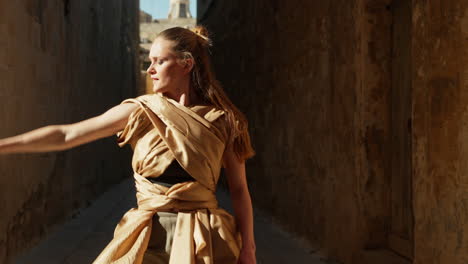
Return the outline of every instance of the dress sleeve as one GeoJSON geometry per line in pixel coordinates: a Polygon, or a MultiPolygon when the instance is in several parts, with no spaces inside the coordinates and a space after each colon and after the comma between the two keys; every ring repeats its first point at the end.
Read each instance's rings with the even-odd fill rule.
{"type": "MultiPolygon", "coordinates": [[[[117,133],[117,142],[120,147],[122,147],[127,144],[130,144],[134,149],[135,144],[138,140],[143,134],[151,123],[149,119],[147,118],[146,114],[141,107],[136,108],[130,115],[127,123],[123,130],[117,133]]],[[[131,101],[125,101],[122,103],[134,103],[131,101]]]]}

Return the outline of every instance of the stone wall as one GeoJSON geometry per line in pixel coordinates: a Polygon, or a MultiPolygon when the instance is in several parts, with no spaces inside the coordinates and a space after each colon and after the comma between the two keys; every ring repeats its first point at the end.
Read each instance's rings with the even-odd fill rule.
{"type": "Polygon", "coordinates": [[[439,1],[406,0],[304,1],[300,4],[282,1],[221,1],[199,0],[200,22],[212,31],[214,40],[213,57],[218,76],[235,103],[245,112],[250,122],[250,130],[257,156],[247,162],[247,173],[254,204],[268,213],[286,228],[311,242],[324,254],[343,263],[466,263],[468,259],[468,139],[468,49],[465,44],[468,37],[468,3],[459,0],[439,1]]]}
{"type": "Polygon", "coordinates": [[[414,142],[414,171],[413,186],[414,190],[415,242],[415,263],[447,263],[460,264],[468,262],[468,116],[468,46],[466,45],[468,37],[468,2],[453,0],[443,1],[427,1],[413,0],[413,34],[412,38],[413,64],[411,75],[413,84],[414,142]]]}
{"type": "MultiPolygon", "coordinates": [[[[1,1],[0,6],[0,116],[1,123],[0,138],[8,137],[46,125],[76,122],[102,113],[126,98],[135,96],[139,78],[138,59],[138,1],[121,0],[112,2],[85,0],[78,1],[60,0],[21,0],[17,1],[1,1]]],[[[0,157],[0,206],[2,213],[0,220],[0,263],[6,263],[16,254],[32,245],[49,232],[52,226],[61,222],[79,208],[89,205],[90,201],[113,184],[131,175],[128,149],[122,151],[116,146],[115,136],[67,151],[41,154],[14,154],[0,157]]]]}
{"type": "Polygon", "coordinates": [[[385,229],[388,221],[389,198],[386,156],[389,147],[390,93],[391,20],[392,15],[387,1],[303,1],[300,6],[295,3],[280,1],[241,1],[237,3],[203,1],[200,23],[206,25],[213,33],[214,44],[213,55],[218,76],[234,101],[248,116],[251,135],[258,155],[247,163],[247,173],[254,204],[265,210],[288,229],[316,245],[322,253],[346,263],[359,261],[362,249],[380,247],[386,243],[385,229]]]}

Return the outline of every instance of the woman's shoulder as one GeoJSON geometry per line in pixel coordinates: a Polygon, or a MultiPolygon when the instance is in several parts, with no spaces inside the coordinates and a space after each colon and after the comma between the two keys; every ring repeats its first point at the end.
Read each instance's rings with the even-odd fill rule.
{"type": "Polygon", "coordinates": [[[191,110],[195,112],[202,117],[212,123],[217,120],[221,118],[224,114],[225,116],[225,111],[214,106],[208,105],[198,105],[190,107],[191,110]]]}
{"type": "Polygon", "coordinates": [[[140,105],[146,101],[150,100],[151,96],[148,94],[144,94],[146,95],[142,95],[135,97],[128,98],[121,101],[121,104],[132,103],[140,105]]]}
{"type": "Polygon", "coordinates": [[[156,96],[156,94],[142,94],[144,95],[140,95],[136,97],[128,99],[129,100],[137,101],[140,102],[144,102],[153,101],[157,99],[156,96]]]}

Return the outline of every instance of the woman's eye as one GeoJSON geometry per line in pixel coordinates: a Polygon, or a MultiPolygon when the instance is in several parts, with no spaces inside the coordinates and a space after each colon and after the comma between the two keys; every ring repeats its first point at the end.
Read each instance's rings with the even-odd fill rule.
{"type": "Polygon", "coordinates": [[[163,60],[159,60],[158,63],[160,65],[165,61],[163,60]]]}

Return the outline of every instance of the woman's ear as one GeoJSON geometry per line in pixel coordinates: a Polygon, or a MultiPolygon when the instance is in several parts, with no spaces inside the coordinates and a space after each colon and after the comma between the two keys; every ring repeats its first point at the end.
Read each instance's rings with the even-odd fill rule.
{"type": "Polygon", "coordinates": [[[186,73],[187,73],[191,72],[192,68],[193,70],[194,64],[193,58],[186,58],[184,61],[184,69],[186,73]]]}

